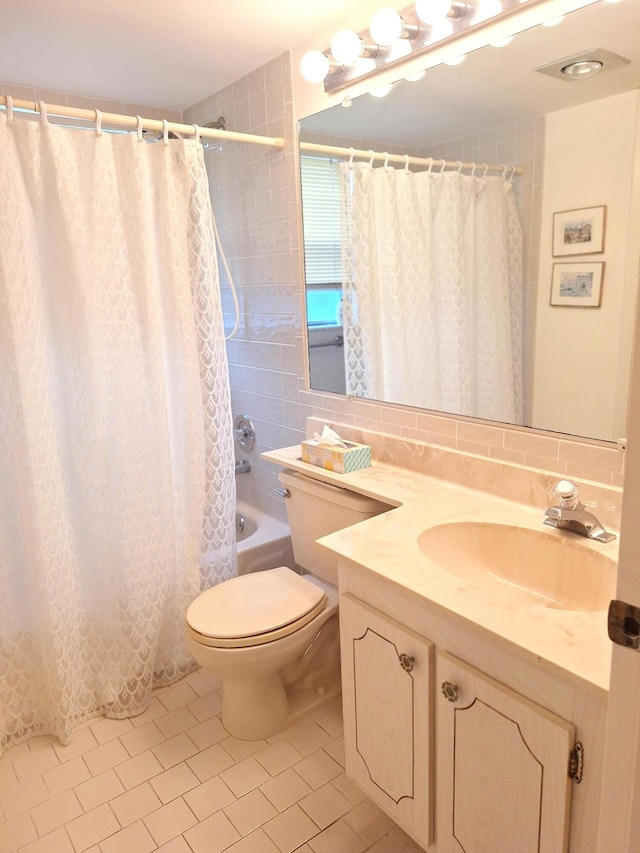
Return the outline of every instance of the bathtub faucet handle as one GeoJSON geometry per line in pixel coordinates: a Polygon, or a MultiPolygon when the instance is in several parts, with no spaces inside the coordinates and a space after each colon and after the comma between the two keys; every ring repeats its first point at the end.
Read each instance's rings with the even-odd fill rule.
{"type": "Polygon", "coordinates": [[[276,487],[273,491],[280,496],[285,499],[289,498],[291,495],[289,489],[285,488],[280,488],[276,487]]]}

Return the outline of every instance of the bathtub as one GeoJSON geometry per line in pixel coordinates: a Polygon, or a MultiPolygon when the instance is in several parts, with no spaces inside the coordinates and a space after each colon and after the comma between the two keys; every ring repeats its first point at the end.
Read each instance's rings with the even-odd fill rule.
{"type": "Polygon", "coordinates": [[[236,510],[237,562],[240,575],[285,565],[296,570],[288,525],[270,517],[238,500],[236,510]]]}

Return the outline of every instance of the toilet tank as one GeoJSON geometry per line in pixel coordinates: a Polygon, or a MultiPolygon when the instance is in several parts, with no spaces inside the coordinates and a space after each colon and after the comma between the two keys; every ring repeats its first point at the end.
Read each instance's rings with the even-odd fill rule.
{"type": "Polygon", "coordinates": [[[318,545],[315,540],[391,509],[390,505],[336,486],[316,480],[294,471],[287,469],[279,473],[279,480],[290,493],[285,501],[295,561],[299,566],[337,587],[338,580],[338,559],[318,545]]]}

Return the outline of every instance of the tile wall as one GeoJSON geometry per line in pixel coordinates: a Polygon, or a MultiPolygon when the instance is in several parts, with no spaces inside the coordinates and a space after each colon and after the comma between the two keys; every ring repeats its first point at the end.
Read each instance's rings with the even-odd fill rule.
{"type": "Polygon", "coordinates": [[[98,109],[104,112],[109,112],[121,115],[140,115],[144,118],[161,119],[178,122],[182,122],[182,115],[181,111],[156,108],[146,105],[133,104],[122,101],[104,100],[65,93],[10,84],[0,83],[0,95],[5,96],[9,95],[16,99],[35,101],[43,100],[48,104],[54,104],[92,110],[98,109]]]}

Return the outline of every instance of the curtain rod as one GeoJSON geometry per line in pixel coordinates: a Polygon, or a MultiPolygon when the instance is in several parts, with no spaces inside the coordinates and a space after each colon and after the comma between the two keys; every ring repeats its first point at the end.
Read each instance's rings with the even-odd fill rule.
{"type": "Polygon", "coordinates": [[[450,161],[434,158],[423,158],[406,155],[389,154],[385,152],[375,152],[371,150],[366,150],[304,142],[299,142],[300,150],[319,153],[331,154],[343,157],[354,157],[379,160],[394,163],[441,167],[441,169],[475,170],[507,172],[512,172],[511,176],[524,174],[524,168],[520,167],[456,161],[450,161]]]}
{"type": "MultiPolygon", "coordinates": [[[[136,130],[139,124],[139,117],[46,103],[44,107],[48,115],[59,117],[77,118],[89,121],[96,121],[99,112],[103,123],[136,130]]],[[[284,139],[280,137],[267,137],[251,134],[198,126],[199,137],[206,138],[221,139],[275,147],[280,149],[284,148],[284,139]]],[[[167,131],[184,135],[196,135],[195,125],[172,122],[166,122],[167,131]]],[[[39,102],[13,99],[13,108],[36,113],[40,112],[39,102]]],[[[141,117],[141,129],[161,131],[165,130],[165,123],[161,120],[141,117]]],[[[0,103],[6,107],[8,98],[1,96],[0,103]]]]}

